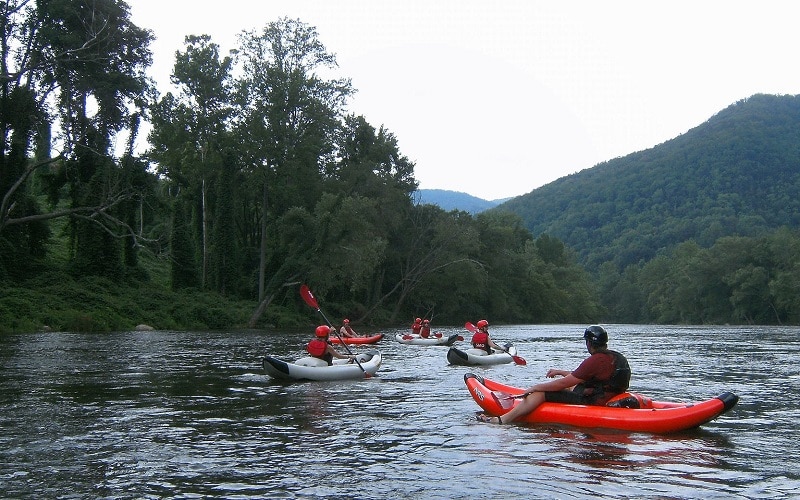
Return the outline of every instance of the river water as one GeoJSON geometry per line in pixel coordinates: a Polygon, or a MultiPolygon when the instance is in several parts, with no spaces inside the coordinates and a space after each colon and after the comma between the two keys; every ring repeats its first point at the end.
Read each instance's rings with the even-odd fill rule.
{"type": "MultiPolygon", "coordinates": [[[[0,336],[0,496],[7,498],[448,498],[800,498],[798,400],[800,377],[797,361],[800,328],[609,325],[610,347],[626,354],[633,370],[632,389],[659,400],[703,400],[731,390],[742,398],[730,412],[696,430],[668,436],[528,425],[493,426],[475,421],[476,406],[465,387],[462,376],[469,371],[513,385],[528,386],[543,380],[548,367],[573,369],[586,355],[581,335],[585,325],[522,325],[491,328],[496,342],[513,342],[528,364],[470,368],[447,365],[445,347],[408,346],[394,341],[395,329],[376,345],[385,359],[376,377],[359,381],[278,383],[263,375],[260,360],[267,353],[289,360],[299,357],[311,332],[239,331],[217,332],[124,332],[105,334],[47,333],[0,336]]],[[[468,336],[462,328],[434,329],[468,336]]]]}

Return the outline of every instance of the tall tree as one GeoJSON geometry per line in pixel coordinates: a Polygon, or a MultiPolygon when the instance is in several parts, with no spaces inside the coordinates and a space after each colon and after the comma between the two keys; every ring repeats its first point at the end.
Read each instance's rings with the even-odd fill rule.
{"type": "Polygon", "coordinates": [[[185,37],[185,51],[177,52],[171,80],[178,90],[178,95],[166,94],[154,109],[150,156],[159,163],[159,171],[172,183],[178,196],[189,196],[195,201],[193,213],[197,222],[197,244],[200,254],[200,284],[203,288],[208,284],[211,241],[213,204],[219,191],[214,187],[223,168],[224,158],[223,145],[227,135],[232,109],[230,97],[232,57],[221,57],[218,45],[212,42],[208,35],[185,37]]]}
{"type": "Polygon", "coordinates": [[[362,116],[347,115],[337,141],[339,161],[330,165],[332,171],[327,173],[329,178],[336,182],[335,188],[349,195],[357,195],[380,199],[395,193],[400,196],[409,197],[419,186],[414,177],[414,163],[400,152],[397,138],[382,125],[378,131],[362,116]]]}
{"type": "Polygon", "coordinates": [[[323,79],[319,75],[322,71],[336,66],[335,56],[329,53],[319,39],[315,29],[297,20],[283,18],[266,26],[260,33],[251,31],[240,34],[241,76],[238,83],[238,101],[242,111],[237,136],[248,145],[247,163],[261,187],[260,204],[261,237],[259,255],[258,292],[260,302],[266,299],[267,271],[271,240],[268,231],[269,221],[277,219],[291,207],[296,206],[312,209],[321,193],[321,172],[333,153],[333,135],[339,123],[345,101],[354,92],[348,79],[323,79]]]}

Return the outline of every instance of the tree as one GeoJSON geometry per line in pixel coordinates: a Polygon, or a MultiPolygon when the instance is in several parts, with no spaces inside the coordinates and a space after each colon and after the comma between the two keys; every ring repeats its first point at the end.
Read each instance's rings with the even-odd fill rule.
{"type": "MultiPolygon", "coordinates": [[[[195,200],[192,212],[197,222],[196,245],[200,254],[200,286],[206,288],[209,278],[209,263],[212,258],[218,263],[226,262],[230,255],[211,256],[211,238],[221,241],[222,235],[213,235],[212,212],[220,189],[229,196],[230,182],[235,174],[230,163],[224,165],[224,144],[229,134],[229,125],[232,112],[231,95],[231,57],[221,57],[218,44],[212,43],[208,35],[185,37],[185,51],[177,53],[171,80],[178,90],[178,97],[168,93],[153,109],[153,129],[150,135],[151,147],[150,156],[159,163],[159,172],[173,184],[176,196],[187,196],[195,200]],[[215,187],[218,182],[225,183],[224,187],[215,187]]],[[[233,207],[227,206],[232,200],[223,200],[227,208],[220,213],[228,217],[233,207]]],[[[232,228],[219,225],[217,229],[227,234],[232,228]]],[[[225,246],[217,243],[219,251],[226,251],[225,246]]],[[[232,224],[232,220],[226,218],[226,223],[232,224]]]]}
{"type": "Polygon", "coordinates": [[[339,161],[331,164],[332,171],[327,173],[330,180],[334,182],[335,189],[349,195],[359,195],[377,199],[382,199],[393,193],[408,197],[419,187],[414,177],[414,163],[400,152],[397,138],[382,125],[378,131],[362,116],[347,115],[337,141],[339,161]]]}
{"type": "Polygon", "coordinates": [[[316,30],[299,21],[283,18],[266,26],[260,34],[250,30],[240,35],[239,60],[241,64],[241,76],[237,82],[240,119],[236,131],[247,149],[245,156],[246,166],[261,187],[260,206],[260,238],[258,288],[259,301],[265,301],[269,250],[276,243],[269,238],[268,224],[294,206],[312,209],[321,194],[321,172],[333,153],[332,141],[344,103],[352,92],[350,81],[345,79],[324,80],[318,76],[319,70],[335,67],[335,57],[327,51],[318,38],[316,30]]]}
{"type": "MultiPolygon", "coordinates": [[[[21,0],[0,3],[2,31],[2,79],[0,83],[1,174],[0,233],[12,225],[27,225],[56,217],[71,216],[76,266],[83,272],[103,271],[113,272],[119,264],[118,241],[130,231],[118,206],[121,201],[137,195],[131,185],[125,184],[112,148],[112,138],[127,133],[134,138],[139,116],[150,87],[144,73],[151,60],[148,47],[153,35],[131,24],[127,3],[111,0],[79,1],[58,0],[33,2],[21,0]],[[26,188],[33,174],[46,166],[51,170],[43,177],[49,184],[51,207],[44,211],[26,200],[26,188]],[[70,195],[67,205],[59,204],[64,185],[70,195]],[[50,151],[54,143],[63,151],[53,157],[50,151]],[[101,258],[100,266],[87,266],[86,262],[101,258]]],[[[31,235],[40,234],[40,229],[31,226],[31,235]]]]}

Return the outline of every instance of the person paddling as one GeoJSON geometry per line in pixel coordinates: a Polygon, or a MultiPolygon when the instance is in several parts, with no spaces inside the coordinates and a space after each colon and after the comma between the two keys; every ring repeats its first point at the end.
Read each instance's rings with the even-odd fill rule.
{"type": "Polygon", "coordinates": [[[319,325],[315,331],[315,338],[308,343],[306,349],[311,356],[325,361],[328,365],[332,365],[333,358],[354,360],[355,356],[339,353],[332,345],[329,341],[329,336],[332,329],[326,325],[319,325]]]}
{"type": "Polygon", "coordinates": [[[417,317],[411,327],[412,333],[414,335],[415,335],[419,336],[421,332],[422,326],[422,319],[418,317],[417,317]]]}
{"type": "Polygon", "coordinates": [[[627,360],[621,353],[607,349],[608,335],[604,327],[593,325],[586,328],[583,336],[589,355],[573,372],[556,369],[549,369],[545,377],[557,379],[552,381],[533,385],[522,394],[523,399],[507,413],[501,416],[491,416],[481,412],[476,415],[477,419],[483,422],[503,424],[512,422],[536,409],[544,401],[571,404],[594,405],[603,405],[614,396],[624,392],[628,389],[631,373],[627,360]]]}
{"type": "Polygon", "coordinates": [[[431,333],[430,322],[428,319],[426,319],[422,321],[422,326],[420,330],[420,336],[423,338],[429,338],[431,333]]]}
{"type": "Polygon", "coordinates": [[[472,340],[471,340],[473,348],[484,350],[489,354],[493,353],[492,349],[496,349],[505,352],[503,348],[491,340],[488,329],[489,325],[488,321],[484,319],[478,321],[476,325],[477,329],[473,334],[472,340]]]}
{"type": "Polygon", "coordinates": [[[347,338],[351,338],[362,337],[354,331],[350,325],[349,319],[344,319],[343,324],[339,331],[342,337],[347,338]]]}

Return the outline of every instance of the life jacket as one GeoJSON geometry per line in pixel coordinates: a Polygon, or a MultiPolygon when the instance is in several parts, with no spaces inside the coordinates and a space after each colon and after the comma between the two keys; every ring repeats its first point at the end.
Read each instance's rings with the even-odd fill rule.
{"type": "Polygon", "coordinates": [[[424,338],[428,338],[430,335],[430,327],[428,326],[423,326],[420,331],[420,336],[424,338]]]}
{"type": "Polygon", "coordinates": [[[631,370],[628,362],[624,355],[618,352],[610,350],[605,350],[614,357],[612,364],[614,370],[611,377],[604,387],[604,389],[608,392],[619,394],[628,390],[631,376],[631,370]]]}
{"type": "Polygon", "coordinates": [[[421,323],[414,323],[411,328],[412,328],[412,333],[416,335],[419,335],[422,327],[421,323]]]}
{"type": "Polygon", "coordinates": [[[306,349],[309,354],[314,357],[322,359],[326,352],[328,344],[324,341],[319,339],[312,339],[307,345],[306,349]]]}
{"type": "Polygon", "coordinates": [[[583,395],[584,397],[593,398],[603,404],[611,397],[627,391],[631,375],[631,371],[627,360],[621,353],[605,349],[596,351],[600,353],[612,356],[612,374],[608,380],[591,379],[577,385],[573,390],[583,395]]]}
{"type": "Polygon", "coordinates": [[[489,338],[488,332],[478,332],[474,333],[471,341],[474,348],[486,350],[487,352],[491,352],[488,344],[489,338]]]}

